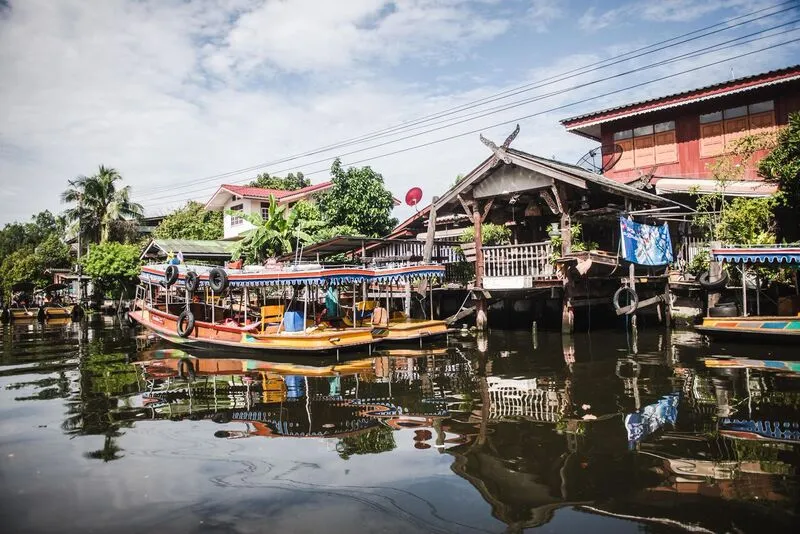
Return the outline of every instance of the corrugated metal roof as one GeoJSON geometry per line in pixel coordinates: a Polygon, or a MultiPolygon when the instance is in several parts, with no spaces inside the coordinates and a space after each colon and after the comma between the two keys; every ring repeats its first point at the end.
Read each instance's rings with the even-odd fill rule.
{"type": "Polygon", "coordinates": [[[603,121],[603,119],[573,126],[567,126],[570,123],[619,111],[663,102],[662,106],[654,106],[638,112],[632,109],[631,114],[615,115],[612,119],[617,119],[627,116],[654,111],[727,95],[771,85],[788,82],[800,78],[800,65],[793,66],[735,79],[664,96],[658,97],[621,105],[568,118],[559,121],[569,129],[583,127],[603,121]],[[705,95],[701,94],[730,87],[731,90],[716,93],[712,95],[705,95]],[[749,82],[756,82],[745,87],[735,87],[749,82]],[[697,98],[687,98],[696,93],[697,98]],[[758,83],[758,79],[765,79],[763,83],[758,83]],[[782,76],[774,80],[768,80],[777,76],[782,76]]]}
{"type": "Polygon", "coordinates": [[[233,241],[213,240],[161,239],[153,239],[144,250],[146,252],[154,247],[165,254],[171,252],[176,253],[180,251],[186,256],[230,256],[237,242],[233,241]]]}

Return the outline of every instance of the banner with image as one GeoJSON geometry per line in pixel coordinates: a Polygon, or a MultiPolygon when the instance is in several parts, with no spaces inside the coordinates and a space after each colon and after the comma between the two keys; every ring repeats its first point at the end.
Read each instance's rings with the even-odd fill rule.
{"type": "Polygon", "coordinates": [[[669,264],[674,261],[669,230],[666,222],[661,226],[655,226],[638,223],[620,216],[621,241],[620,239],[621,256],[626,260],[636,264],[656,266],[669,264]]]}

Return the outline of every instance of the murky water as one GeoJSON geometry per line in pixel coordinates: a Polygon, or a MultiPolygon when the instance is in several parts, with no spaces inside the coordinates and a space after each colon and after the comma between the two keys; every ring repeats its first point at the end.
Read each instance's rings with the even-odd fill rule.
{"type": "MultiPolygon", "coordinates": [[[[707,347],[692,333],[642,332],[635,341],[623,333],[597,333],[563,341],[560,335],[496,332],[483,339],[461,334],[421,350],[386,346],[376,354],[342,361],[245,361],[225,353],[182,354],[108,318],[102,323],[3,326],[0,366],[0,524],[3,532],[362,532],[504,532],[539,527],[546,531],[624,532],[681,530],[747,532],[788,530],[796,525],[800,488],[800,374],[796,364],[778,363],[707,358],[731,352],[727,347],[707,347]]],[[[737,357],[786,359],[793,349],[738,348],[737,357]]]]}

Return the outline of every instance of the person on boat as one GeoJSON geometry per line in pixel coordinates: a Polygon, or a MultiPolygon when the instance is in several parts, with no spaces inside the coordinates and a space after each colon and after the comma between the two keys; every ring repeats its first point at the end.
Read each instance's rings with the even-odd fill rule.
{"type": "Polygon", "coordinates": [[[378,302],[372,312],[371,323],[374,328],[384,328],[388,327],[388,313],[387,309],[383,308],[378,302]]]}
{"type": "Polygon", "coordinates": [[[53,304],[53,295],[49,292],[47,292],[45,296],[44,302],[45,306],[49,306],[53,304]]]}

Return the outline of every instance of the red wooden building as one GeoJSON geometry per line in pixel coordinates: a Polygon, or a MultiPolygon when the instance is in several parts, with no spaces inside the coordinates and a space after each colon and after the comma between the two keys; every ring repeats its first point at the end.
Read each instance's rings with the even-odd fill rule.
{"type": "MultiPolygon", "coordinates": [[[[623,183],[630,183],[645,177],[659,194],[688,193],[691,187],[701,192],[715,187],[708,165],[728,150],[734,140],[745,135],[772,129],[787,124],[789,113],[800,110],[800,64],[782,69],[737,79],[688,91],[580,115],[560,121],[567,130],[601,143],[601,149],[597,153],[597,166],[600,167],[602,153],[602,171],[607,177],[623,183]]],[[[774,185],[761,183],[753,163],[764,156],[763,152],[756,154],[743,176],[746,181],[730,184],[726,190],[732,195],[751,196],[769,195],[775,191],[774,185]]]]}

